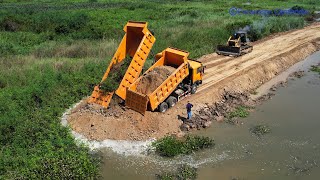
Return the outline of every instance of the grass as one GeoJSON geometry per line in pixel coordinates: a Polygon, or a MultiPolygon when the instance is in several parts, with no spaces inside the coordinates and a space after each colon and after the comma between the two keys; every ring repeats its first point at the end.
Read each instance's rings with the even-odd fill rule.
{"type": "Polygon", "coordinates": [[[171,172],[171,173],[166,172],[162,174],[156,174],[156,178],[160,180],[194,180],[197,178],[197,169],[184,164],[182,165],[180,165],[175,172],[171,172]]]}
{"type": "Polygon", "coordinates": [[[232,111],[227,114],[227,118],[230,119],[237,117],[244,118],[249,116],[249,110],[248,112],[249,107],[243,106],[240,106],[236,107],[234,111],[232,111]]]}
{"type": "Polygon", "coordinates": [[[161,156],[168,157],[172,157],[176,156],[180,154],[189,154],[193,152],[201,150],[201,149],[210,148],[214,146],[214,140],[208,137],[196,136],[188,136],[184,139],[180,140],[175,137],[171,136],[167,136],[153,143],[152,145],[155,149],[155,152],[161,156]]]}
{"type": "Polygon", "coordinates": [[[250,129],[251,133],[252,133],[258,136],[261,136],[271,132],[271,130],[269,126],[265,125],[257,125],[255,126],[250,129]]]}
{"type": "Polygon", "coordinates": [[[3,85],[0,94],[0,100],[1,104],[0,111],[0,142],[1,146],[0,155],[0,179],[39,179],[45,177],[49,177],[55,179],[94,179],[99,177],[99,163],[98,159],[89,154],[88,148],[82,145],[77,146],[68,128],[62,127],[60,123],[60,118],[65,109],[85,96],[89,95],[95,82],[99,82],[100,76],[104,69],[96,67],[95,63],[103,67],[104,62],[92,59],[75,59],[72,61],[64,59],[44,59],[40,60],[29,57],[13,57],[6,59],[0,58],[0,80],[3,85]]]}
{"type": "MultiPolygon", "coordinates": [[[[225,43],[230,34],[242,27],[249,25],[252,30],[249,34],[250,38],[254,40],[264,37],[272,33],[301,27],[305,24],[304,17],[297,16],[275,17],[267,17],[244,15],[233,17],[229,15],[228,9],[233,6],[246,9],[265,9],[288,8],[298,5],[312,11],[320,9],[318,0],[310,0],[302,1],[294,0],[282,1],[260,0],[254,1],[250,6],[242,4],[247,0],[235,1],[213,0],[199,1],[153,0],[149,1],[127,0],[59,0],[55,1],[33,0],[0,0],[0,148],[0,179],[37,179],[49,177],[55,179],[95,179],[99,177],[99,165],[98,160],[88,153],[88,148],[81,146],[77,146],[68,129],[60,126],[60,117],[65,110],[85,96],[90,95],[94,85],[98,84],[124,33],[122,29],[128,20],[147,21],[150,29],[154,32],[157,40],[152,50],[154,54],[170,46],[189,51],[191,58],[196,58],[214,51],[214,47],[218,44],[225,43]]],[[[188,153],[213,145],[213,141],[207,139],[198,145],[199,139],[189,138],[188,145],[167,138],[157,145],[163,148],[164,155],[171,156],[181,153],[188,153]],[[174,144],[183,149],[176,148],[174,144]]],[[[146,64],[151,65],[152,56],[146,64]]]]}
{"type": "Polygon", "coordinates": [[[243,106],[239,106],[235,108],[236,109],[232,111],[227,113],[226,118],[227,118],[226,123],[231,124],[233,125],[237,123],[236,118],[245,118],[249,116],[249,111],[247,110],[251,108],[252,107],[243,106]]]}

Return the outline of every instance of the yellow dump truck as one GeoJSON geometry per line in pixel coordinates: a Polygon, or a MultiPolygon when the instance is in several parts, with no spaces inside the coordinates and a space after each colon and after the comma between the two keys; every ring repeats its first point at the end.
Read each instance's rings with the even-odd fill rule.
{"type": "Polygon", "coordinates": [[[142,70],[144,64],[155,41],[155,38],[152,33],[148,30],[146,22],[138,22],[130,21],[125,25],[124,30],[126,33],[123,38],[108,67],[102,79],[100,84],[96,85],[88,101],[90,103],[96,103],[101,105],[107,108],[114,94],[115,93],[124,100],[126,99],[126,88],[132,84],[139,76],[142,70]],[[108,92],[101,90],[101,83],[106,80],[108,76],[110,71],[115,65],[119,65],[127,57],[133,58],[132,59],[120,84],[116,91],[108,92]]]}
{"type": "Polygon", "coordinates": [[[202,79],[204,71],[204,67],[201,62],[196,61],[188,59],[189,53],[185,51],[172,48],[166,48],[163,52],[156,55],[156,62],[141,76],[131,85],[127,89],[126,100],[125,102],[128,107],[145,115],[146,110],[149,109],[153,111],[157,109],[161,112],[165,112],[168,108],[172,107],[180,100],[187,95],[192,94],[196,92],[198,86],[202,83],[202,79]],[[163,66],[169,66],[175,68],[173,72],[153,91],[147,94],[144,94],[137,91],[137,88],[142,78],[156,68],[163,66]]]}

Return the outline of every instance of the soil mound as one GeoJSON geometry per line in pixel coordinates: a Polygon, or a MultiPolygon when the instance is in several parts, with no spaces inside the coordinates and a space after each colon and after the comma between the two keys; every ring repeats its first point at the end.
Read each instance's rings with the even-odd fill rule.
{"type": "Polygon", "coordinates": [[[137,86],[137,92],[144,94],[149,94],[151,93],[159,87],[176,69],[174,67],[168,66],[159,66],[161,67],[156,67],[152,70],[143,76],[139,82],[137,86]]]}

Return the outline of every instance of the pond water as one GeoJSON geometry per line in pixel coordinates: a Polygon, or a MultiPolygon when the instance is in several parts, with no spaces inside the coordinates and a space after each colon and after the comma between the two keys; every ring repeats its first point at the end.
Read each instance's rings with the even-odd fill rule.
{"type": "MultiPolygon", "coordinates": [[[[103,165],[101,171],[104,179],[155,179],[155,174],[172,171],[180,164],[186,164],[198,168],[198,179],[204,180],[209,179],[229,180],[230,179],[262,180],[266,179],[281,180],[300,180],[308,179],[312,180],[320,178],[320,76],[313,72],[306,72],[306,75],[301,78],[289,79],[287,87],[279,88],[273,98],[256,107],[247,118],[240,119],[243,125],[232,125],[214,122],[210,128],[192,133],[211,137],[215,138],[216,146],[212,149],[205,150],[191,155],[177,157],[173,159],[159,157],[153,154],[147,155],[147,152],[124,155],[120,155],[109,148],[102,149],[103,161],[103,165]],[[269,125],[272,132],[259,138],[250,133],[249,129],[256,125],[269,125]]],[[[300,68],[304,69],[310,65],[310,63],[320,62],[320,51],[308,57],[302,64],[300,68]]]]}

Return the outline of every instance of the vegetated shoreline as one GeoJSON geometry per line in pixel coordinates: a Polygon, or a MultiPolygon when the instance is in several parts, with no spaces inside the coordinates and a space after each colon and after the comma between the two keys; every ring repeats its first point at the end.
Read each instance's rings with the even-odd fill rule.
{"type": "Polygon", "coordinates": [[[238,106],[243,105],[253,106],[265,100],[270,98],[272,94],[265,95],[253,101],[248,95],[260,86],[270,80],[296,63],[305,59],[306,57],[320,49],[320,40],[319,38],[311,42],[305,43],[291,50],[250,67],[244,71],[238,73],[224,79],[220,82],[216,83],[214,89],[208,89],[202,92],[187,98],[189,100],[194,101],[196,105],[195,110],[195,116],[191,124],[186,121],[181,127],[183,117],[178,115],[185,115],[184,108],[184,104],[185,100],[177,104],[177,106],[169,111],[169,113],[161,114],[154,112],[150,112],[151,116],[147,116],[150,120],[131,110],[125,110],[119,117],[98,121],[93,121],[99,114],[90,113],[80,120],[80,125],[78,119],[68,117],[69,124],[73,130],[83,135],[90,140],[102,141],[106,139],[137,141],[142,141],[154,138],[160,138],[171,134],[180,136],[184,134],[181,130],[199,129],[210,126],[212,120],[221,121],[225,116],[229,112],[238,106]],[[212,101],[208,104],[208,96],[212,101]],[[120,122],[122,116],[125,119],[120,122]],[[184,127],[186,123],[190,127],[184,127]],[[104,130],[106,123],[108,127],[104,130]],[[112,131],[106,133],[109,129],[112,131]],[[98,124],[90,124],[93,122],[98,124]],[[118,132],[122,130],[124,132],[118,132]],[[127,133],[133,133],[131,135],[127,133]]]}

